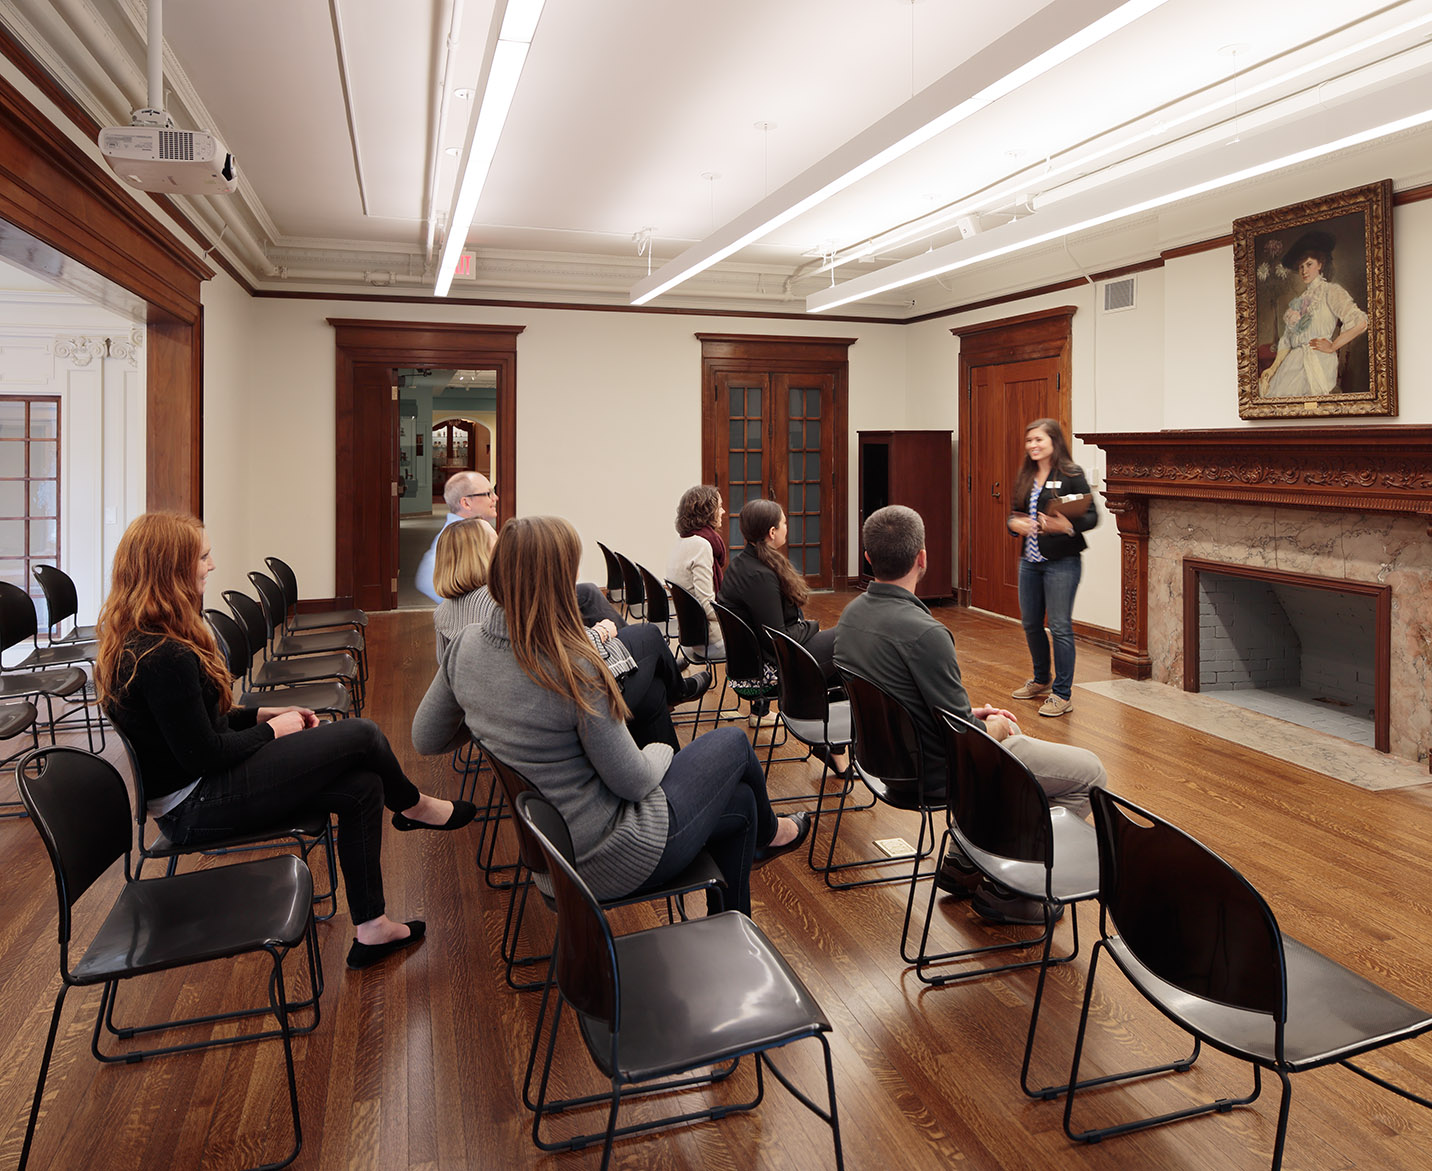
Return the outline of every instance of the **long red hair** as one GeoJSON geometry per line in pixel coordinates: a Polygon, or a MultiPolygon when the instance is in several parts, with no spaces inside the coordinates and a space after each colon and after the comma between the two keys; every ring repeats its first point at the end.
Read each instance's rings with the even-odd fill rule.
{"type": "Polygon", "coordinates": [[[132,522],[121,537],[113,563],[111,587],[99,615],[95,681],[100,701],[106,703],[121,696],[134,676],[139,657],[153,649],[159,640],[171,640],[189,649],[198,657],[202,670],[217,686],[221,713],[233,707],[230,673],[202,613],[203,598],[198,586],[197,567],[204,550],[204,527],[195,516],[176,512],[148,512],[132,522]],[[134,635],[151,636],[154,644],[135,654],[127,645],[134,635]]]}

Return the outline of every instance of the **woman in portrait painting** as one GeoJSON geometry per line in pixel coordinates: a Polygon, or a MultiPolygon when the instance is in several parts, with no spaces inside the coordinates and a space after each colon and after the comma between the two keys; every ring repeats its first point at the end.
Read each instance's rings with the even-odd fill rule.
{"type": "Polygon", "coordinates": [[[1331,281],[1333,237],[1324,231],[1309,231],[1292,245],[1283,263],[1298,274],[1305,285],[1302,294],[1293,298],[1283,316],[1284,327],[1274,360],[1259,380],[1260,395],[1270,398],[1300,398],[1330,394],[1339,390],[1337,352],[1368,330],[1368,317],[1343,287],[1331,281]]]}

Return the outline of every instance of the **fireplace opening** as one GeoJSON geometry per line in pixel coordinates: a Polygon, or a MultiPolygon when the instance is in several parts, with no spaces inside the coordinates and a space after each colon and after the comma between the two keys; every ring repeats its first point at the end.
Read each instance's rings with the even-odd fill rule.
{"type": "Polygon", "coordinates": [[[1390,587],[1360,582],[1185,558],[1185,690],[1210,693],[1220,700],[1388,752],[1388,652],[1390,636],[1390,587]]]}

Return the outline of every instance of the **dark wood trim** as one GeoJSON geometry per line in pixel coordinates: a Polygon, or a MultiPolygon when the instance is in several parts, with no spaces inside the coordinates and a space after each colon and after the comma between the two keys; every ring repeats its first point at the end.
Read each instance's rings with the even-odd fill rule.
{"type": "Polygon", "coordinates": [[[1078,311],[1076,306],[1063,306],[950,329],[960,342],[957,376],[957,400],[959,407],[956,479],[957,487],[955,597],[962,606],[971,604],[968,568],[973,556],[972,436],[973,432],[972,375],[973,368],[1051,357],[1057,359],[1060,401],[1058,416],[1066,434],[1072,434],[1072,316],[1078,311]]]}
{"type": "Polygon", "coordinates": [[[1399,192],[1395,191],[1393,195],[1393,206],[1399,206],[1432,199],[1432,183],[1404,190],[1399,192]]]}
{"type": "Polygon", "coordinates": [[[1228,234],[1182,245],[1163,251],[1160,258],[1165,262],[1171,260],[1227,247],[1231,248],[1233,244],[1233,235],[1228,234]]]}
{"type": "Polygon", "coordinates": [[[934,311],[900,320],[896,324],[916,324],[1008,304],[1014,304],[1039,296],[1050,295],[1082,287],[1090,283],[1113,279],[1162,267],[1164,260],[1160,257],[1132,263],[1092,274],[1087,278],[1082,275],[949,308],[934,311]]]}
{"type": "Polygon", "coordinates": [[[1257,566],[1242,565],[1185,557],[1182,561],[1183,585],[1183,691],[1200,692],[1200,627],[1197,583],[1201,572],[1289,586],[1371,597],[1375,604],[1374,661],[1374,748],[1385,753],[1390,752],[1390,661],[1392,586],[1349,579],[1288,572],[1257,566]]]}
{"type": "Polygon", "coordinates": [[[336,373],[335,427],[337,492],[336,507],[335,589],[340,607],[364,603],[356,601],[360,528],[359,491],[379,495],[392,491],[386,482],[358,483],[354,475],[360,443],[371,442],[371,437],[359,435],[356,423],[355,370],[362,365],[393,369],[406,366],[433,366],[445,368],[491,367],[497,371],[497,451],[496,482],[503,486],[499,499],[499,525],[516,512],[516,341],[526,326],[331,318],[327,322],[335,329],[336,373]]]}
{"type": "Polygon", "coordinates": [[[1113,651],[1120,645],[1120,632],[1112,629],[1085,622],[1074,621],[1072,625],[1073,632],[1076,638],[1089,643],[1102,649],[1113,651]]]}

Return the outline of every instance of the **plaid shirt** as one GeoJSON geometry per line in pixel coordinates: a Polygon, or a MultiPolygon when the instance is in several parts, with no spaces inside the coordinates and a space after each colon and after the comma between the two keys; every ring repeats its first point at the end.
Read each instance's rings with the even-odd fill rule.
{"type": "Polygon", "coordinates": [[[1028,513],[1031,519],[1036,522],[1036,530],[1025,536],[1023,558],[1032,562],[1040,562],[1046,560],[1039,551],[1037,533],[1038,501],[1043,485],[1039,483],[1036,476],[1036,481],[1032,484],[1028,505],[1028,513]]]}

